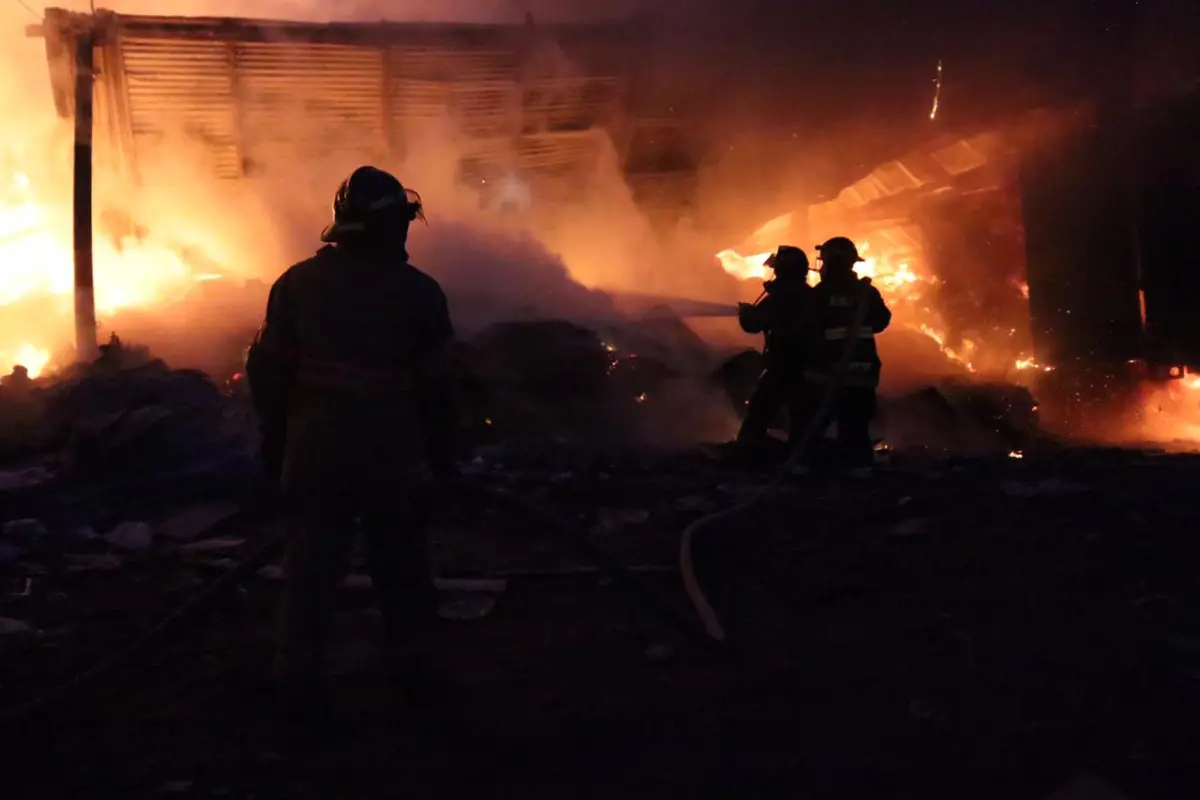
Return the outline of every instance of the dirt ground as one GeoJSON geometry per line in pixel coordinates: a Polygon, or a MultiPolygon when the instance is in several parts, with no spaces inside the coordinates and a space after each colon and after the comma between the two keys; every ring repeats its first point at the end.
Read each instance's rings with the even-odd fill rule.
{"type": "MultiPolygon", "coordinates": [[[[457,797],[1046,797],[1081,771],[1094,773],[1134,798],[1195,796],[1200,702],[1200,508],[1195,499],[1200,457],[1064,449],[1043,454],[954,462],[902,457],[869,484],[793,479],[755,510],[701,538],[698,563],[734,636],[732,652],[715,655],[692,643],[623,585],[598,572],[537,520],[467,502],[442,515],[435,541],[444,575],[507,575],[507,590],[481,619],[443,623],[435,657],[457,700],[434,724],[387,700],[375,658],[369,593],[345,592],[335,651],[339,724],[299,759],[282,746],[267,682],[276,582],[256,575],[221,596],[211,613],[124,664],[102,685],[72,698],[56,716],[3,723],[6,796],[457,797]]],[[[504,486],[567,520],[690,614],[677,572],[679,536],[687,521],[742,496],[764,479],[694,454],[509,456],[483,468],[480,480],[504,486]]],[[[113,650],[221,573],[222,564],[161,546],[102,569],[32,556],[6,573],[0,615],[33,629],[0,637],[0,708],[38,696],[113,650]]],[[[253,540],[262,531],[244,525],[230,534],[253,540]]]]}

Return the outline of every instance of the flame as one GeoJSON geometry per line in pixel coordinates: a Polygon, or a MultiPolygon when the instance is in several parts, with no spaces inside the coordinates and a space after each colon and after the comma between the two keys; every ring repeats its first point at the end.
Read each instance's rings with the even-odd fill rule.
{"type": "Polygon", "coordinates": [[[1136,443],[1157,443],[1173,449],[1195,450],[1200,443],[1200,375],[1185,375],[1178,379],[1143,386],[1137,416],[1137,422],[1117,433],[1118,438],[1136,443]]]}
{"type": "Polygon", "coordinates": [[[36,378],[40,376],[51,360],[51,355],[48,350],[40,349],[30,345],[21,345],[14,353],[15,364],[25,366],[31,378],[36,378]]]}
{"type": "Polygon", "coordinates": [[[731,249],[719,251],[715,256],[727,273],[743,280],[766,279],[772,271],[765,264],[771,253],[767,252],[747,256],[743,256],[731,249]]]}
{"type": "MultiPolygon", "coordinates": [[[[74,259],[71,243],[69,203],[47,201],[38,196],[38,186],[25,171],[0,176],[0,313],[8,324],[0,329],[0,375],[16,364],[25,366],[34,378],[54,366],[50,353],[70,340],[72,326],[70,312],[74,286],[74,259]],[[53,319],[47,318],[43,312],[21,308],[24,302],[41,298],[55,300],[53,319]]],[[[96,314],[109,315],[123,309],[154,306],[182,295],[192,283],[222,277],[211,273],[195,274],[177,250],[149,238],[104,237],[99,229],[93,243],[96,314]]]]}
{"type": "MultiPolygon", "coordinates": [[[[935,313],[929,310],[924,301],[925,292],[939,283],[935,277],[921,274],[913,267],[911,258],[892,258],[889,254],[878,255],[871,253],[871,241],[860,241],[857,246],[862,260],[853,269],[861,277],[870,278],[890,305],[902,312],[896,316],[901,323],[922,333],[935,343],[946,357],[970,373],[978,371],[973,363],[978,345],[973,340],[963,338],[958,346],[952,346],[935,313]]],[[[771,254],[767,252],[744,256],[731,248],[717,252],[715,257],[727,273],[743,280],[766,279],[772,273],[766,262],[771,254]]],[[[1027,357],[1019,357],[1013,367],[1018,370],[1046,369],[1027,357]]],[[[819,272],[813,271],[808,276],[809,285],[819,283],[819,272]]]]}
{"type": "Polygon", "coordinates": [[[1054,366],[1044,365],[1040,364],[1034,357],[1022,356],[1017,359],[1014,363],[1014,369],[1019,371],[1032,370],[1046,372],[1050,372],[1054,370],[1054,366]]]}

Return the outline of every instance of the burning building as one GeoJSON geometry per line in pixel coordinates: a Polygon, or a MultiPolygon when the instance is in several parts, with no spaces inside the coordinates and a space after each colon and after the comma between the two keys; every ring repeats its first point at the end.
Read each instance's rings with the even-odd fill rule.
{"type": "MultiPolygon", "coordinates": [[[[532,234],[548,251],[514,253],[514,259],[540,258],[563,275],[540,278],[541,283],[569,281],[555,253],[570,262],[570,277],[592,286],[629,259],[599,230],[583,230],[594,215],[580,202],[600,195],[610,211],[638,220],[679,203],[695,178],[694,160],[682,121],[641,109],[631,86],[644,33],[627,23],[543,26],[535,24],[315,24],[249,20],[143,17],[101,11],[91,15],[52,9],[27,32],[45,41],[55,108],[94,141],[94,180],[89,180],[86,157],[75,172],[76,202],[55,202],[55,236],[46,232],[45,179],[13,168],[5,201],[39,219],[6,218],[3,244],[21,249],[7,258],[4,303],[41,295],[70,296],[73,274],[68,247],[72,207],[83,231],[95,193],[95,303],[102,317],[170,302],[204,284],[212,295],[237,277],[272,277],[262,264],[283,265],[298,255],[278,241],[290,220],[318,230],[314,213],[340,179],[359,163],[404,164],[404,173],[439,210],[532,234]]],[[[29,336],[14,314],[0,329],[0,357],[43,368],[51,359],[51,346],[65,343],[61,324],[55,335],[29,336]]],[[[485,242],[463,254],[469,259],[482,251],[520,245],[485,242]]]]}
{"type": "MultiPolygon", "coordinates": [[[[227,187],[250,185],[280,206],[324,195],[346,169],[364,161],[399,162],[432,184],[452,183],[472,207],[526,231],[566,258],[572,277],[590,285],[651,280],[643,242],[615,254],[604,226],[590,227],[581,203],[629,200],[629,214],[667,226],[694,202],[702,155],[724,146],[711,131],[644,89],[653,30],[633,23],[576,25],[326,24],[133,16],[101,11],[93,16],[52,9],[32,31],[45,40],[55,104],[62,117],[75,117],[81,65],[93,64],[97,186],[145,183],[168,160],[187,160],[174,185],[197,183],[197,175],[227,187]],[[598,186],[594,177],[607,164],[620,185],[598,186]],[[297,190],[297,171],[312,184],[297,190]]],[[[740,280],[761,277],[766,253],[785,240],[807,247],[833,233],[853,236],[868,258],[859,271],[875,278],[911,335],[887,337],[885,381],[921,381],[932,375],[994,380],[1064,379],[1074,397],[1098,365],[1146,363],[1152,373],[1185,378],[1194,362],[1178,273],[1153,267],[1169,249],[1193,252],[1181,238],[1185,223],[1156,224],[1146,212],[1136,221],[1121,208],[1180,208],[1188,182],[1166,181],[1174,189],[1123,192],[1121,201],[1102,207],[1112,176],[1086,187],[1077,179],[1081,163],[1112,165],[1118,158],[1096,158],[1097,104],[1083,92],[998,92],[969,118],[954,115],[965,91],[943,93],[940,63],[925,127],[899,130],[890,144],[856,156],[867,165],[833,191],[811,186],[744,241],[716,255],[726,272],[740,280]]],[[[97,280],[97,303],[103,312],[153,304],[200,282],[220,283],[249,248],[217,241],[168,240],[118,204],[98,202],[97,271],[115,251],[122,266],[97,280]]],[[[1119,123],[1126,136],[1179,138],[1180,112],[1158,111],[1159,122],[1119,123]]],[[[19,340],[0,330],[5,356],[43,367],[51,358],[45,342],[19,340]]],[[[8,281],[6,300],[40,289],[67,293],[70,273],[58,270],[55,286],[8,281]]],[[[10,206],[34,207],[28,177],[15,172],[8,190],[10,206]]],[[[1176,169],[1162,157],[1146,168],[1159,174],[1176,169]]],[[[6,220],[6,241],[30,231],[6,220]]]]}
{"type": "MultiPolygon", "coordinates": [[[[1197,97],[1187,94],[1116,112],[1093,103],[1029,112],[967,135],[939,135],[844,188],[834,200],[815,204],[767,222],[739,247],[716,254],[726,271],[740,277],[761,278],[771,243],[787,239],[819,241],[836,233],[855,237],[866,258],[858,273],[873,278],[909,330],[925,335],[962,374],[1028,383],[1054,403],[1059,423],[1078,433],[1193,440],[1200,411],[1196,339],[1199,331],[1192,312],[1200,298],[1188,260],[1194,257],[1200,171],[1184,143],[1197,135],[1197,97]]],[[[884,344],[894,349],[902,344],[894,338],[884,344]]]]}

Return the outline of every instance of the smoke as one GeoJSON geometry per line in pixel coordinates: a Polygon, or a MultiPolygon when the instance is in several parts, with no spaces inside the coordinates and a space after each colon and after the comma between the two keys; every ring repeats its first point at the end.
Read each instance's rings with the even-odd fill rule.
{"type": "MultiPolygon", "coordinates": [[[[364,132],[326,131],[310,120],[298,98],[293,108],[275,106],[268,135],[242,139],[253,160],[252,174],[238,182],[215,180],[212,151],[190,137],[179,119],[155,147],[140,141],[137,154],[141,184],[133,187],[112,165],[116,155],[98,128],[95,181],[97,305],[102,327],[151,336],[158,350],[199,353],[205,340],[223,340],[258,323],[243,304],[211,309],[212,286],[195,284],[196,276],[270,281],[289,264],[314,252],[337,184],[356,167],[369,162],[393,171],[425,199],[429,226],[414,225],[410,247],[415,262],[445,283],[459,328],[474,329],[499,319],[557,315],[574,319],[612,316],[607,297],[582,286],[631,285],[655,258],[651,236],[620,173],[615,153],[609,143],[580,191],[583,201],[542,213],[534,225],[500,227],[480,211],[478,198],[462,186],[457,169],[468,148],[447,120],[436,121],[421,137],[407,141],[408,158],[394,162],[373,145],[356,146],[364,132]]],[[[71,125],[55,116],[41,41],[24,37],[23,27],[34,19],[18,6],[2,6],[0,108],[23,125],[0,128],[0,142],[7,164],[0,181],[29,183],[21,197],[2,198],[34,214],[18,231],[20,248],[14,251],[0,226],[0,247],[4,247],[5,312],[0,323],[0,358],[14,359],[32,349],[56,350],[71,341],[71,125]],[[19,287],[10,282],[15,261],[25,282],[19,287]]],[[[215,1],[172,3],[171,13],[313,19],[329,16],[324,5],[290,2],[227,3],[215,1]]],[[[513,3],[437,3],[437,18],[489,22],[521,20],[523,13],[513,3]]],[[[422,19],[434,16],[434,4],[361,3],[337,9],[338,19],[422,19]]],[[[161,4],[128,2],[108,4],[126,13],[162,13],[161,4]]],[[[558,7],[558,17],[572,17],[571,9],[558,7]]],[[[85,3],[62,4],[84,10],[85,3]]]]}
{"type": "MultiPolygon", "coordinates": [[[[252,176],[237,183],[214,180],[211,150],[189,141],[180,125],[155,150],[139,147],[140,187],[130,187],[97,156],[97,289],[102,319],[111,322],[119,308],[159,308],[189,293],[193,273],[211,271],[269,281],[288,264],[313,252],[337,182],[362,162],[389,168],[425,197],[431,224],[414,228],[411,249],[417,264],[445,281],[462,328],[507,314],[550,313],[579,318],[595,315],[604,299],[581,288],[621,288],[726,300],[757,294],[758,286],[737,282],[718,267],[711,254],[737,243],[763,222],[855,180],[927,128],[929,71],[938,58],[936,14],[931,8],[875,13],[871,26],[830,0],[793,8],[761,0],[746,0],[735,7],[712,0],[616,0],[602,5],[581,0],[383,0],[330,4],[307,0],[178,0],[169,4],[138,0],[115,0],[100,5],[125,13],[325,20],[521,22],[529,12],[537,22],[592,21],[642,15],[669,22],[645,45],[654,68],[639,77],[638,115],[687,120],[692,173],[699,184],[690,208],[669,192],[661,204],[683,219],[653,227],[624,178],[615,147],[603,142],[594,168],[565,201],[548,203],[517,229],[497,225],[459,183],[458,163],[470,148],[444,120],[410,147],[408,158],[389,161],[364,129],[333,129],[336,136],[317,148],[296,144],[320,132],[299,105],[273,113],[269,138],[246,137],[254,167],[252,176]],[[133,234],[116,230],[121,217],[133,223],[133,234]],[[714,141],[722,143],[705,154],[700,144],[714,141]]],[[[37,20],[17,4],[0,4],[0,111],[22,124],[0,128],[0,148],[32,183],[42,231],[25,275],[56,309],[31,312],[7,306],[0,323],[0,351],[28,342],[41,348],[70,340],[70,127],[54,117],[42,41],[26,38],[22,27],[37,20]]],[[[191,331],[254,325],[222,314],[191,331]]],[[[87,11],[86,0],[64,0],[53,5],[87,11]]],[[[568,73],[573,66],[560,57],[557,69],[568,73]]],[[[0,264],[7,284],[12,270],[0,264]]]]}

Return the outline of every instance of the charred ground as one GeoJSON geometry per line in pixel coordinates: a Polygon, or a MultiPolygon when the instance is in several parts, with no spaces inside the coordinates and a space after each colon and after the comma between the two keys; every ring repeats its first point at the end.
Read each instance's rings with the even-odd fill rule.
{"type": "MultiPolygon", "coordinates": [[[[1042,797],[1085,770],[1097,773],[1135,797],[1177,797],[1192,778],[1200,657],[1193,488],[1200,460],[1192,456],[1068,447],[1036,436],[992,394],[982,405],[943,389],[903,400],[943,432],[993,430],[992,447],[970,459],[935,448],[897,450],[872,484],[795,479],[697,544],[698,571],[732,629],[733,652],[714,658],[555,530],[563,523],[689,614],[677,570],[680,533],[689,521],[743,498],[768,478],[766,470],[733,465],[718,447],[641,445],[630,412],[649,414],[672,369],[662,363],[622,378],[618,347],[580,327],[548,337],[531,322],[474,341],[477,423],[467,469],[473,480],[522,499],[517,506],[466,498],[443,507],[434,533],[440,575],[493,582],[446,586],[436,659],[461,701],[434,720],[388,705],[372,648],[373,620],[357,564],[346,584],[335,657],[342,726],[301,762],[284,758],[270,708],[268,675],[276,568],[247,577],[163,641],[140,651],[101,683],[10,729],[13,782],[43,794],[55,790],[84,795],[451,796],[614,796],[737,795],[1042,797]],[[551,396],[529,341],[572,342],[555,373],[578,390],[551,396]]],[[[247,503],[255,447],[240,406],[204,379],[144,363],[99,369],[41,390],[43,428],[0,492],[5,529],[1,697],[8,708],[35,698],[110,653],[228,570],[266,535],[267,522],[232,510],[247,503]]],[[[725,383],[736,397],[736,369],[726,367],[725,383]]]]}

